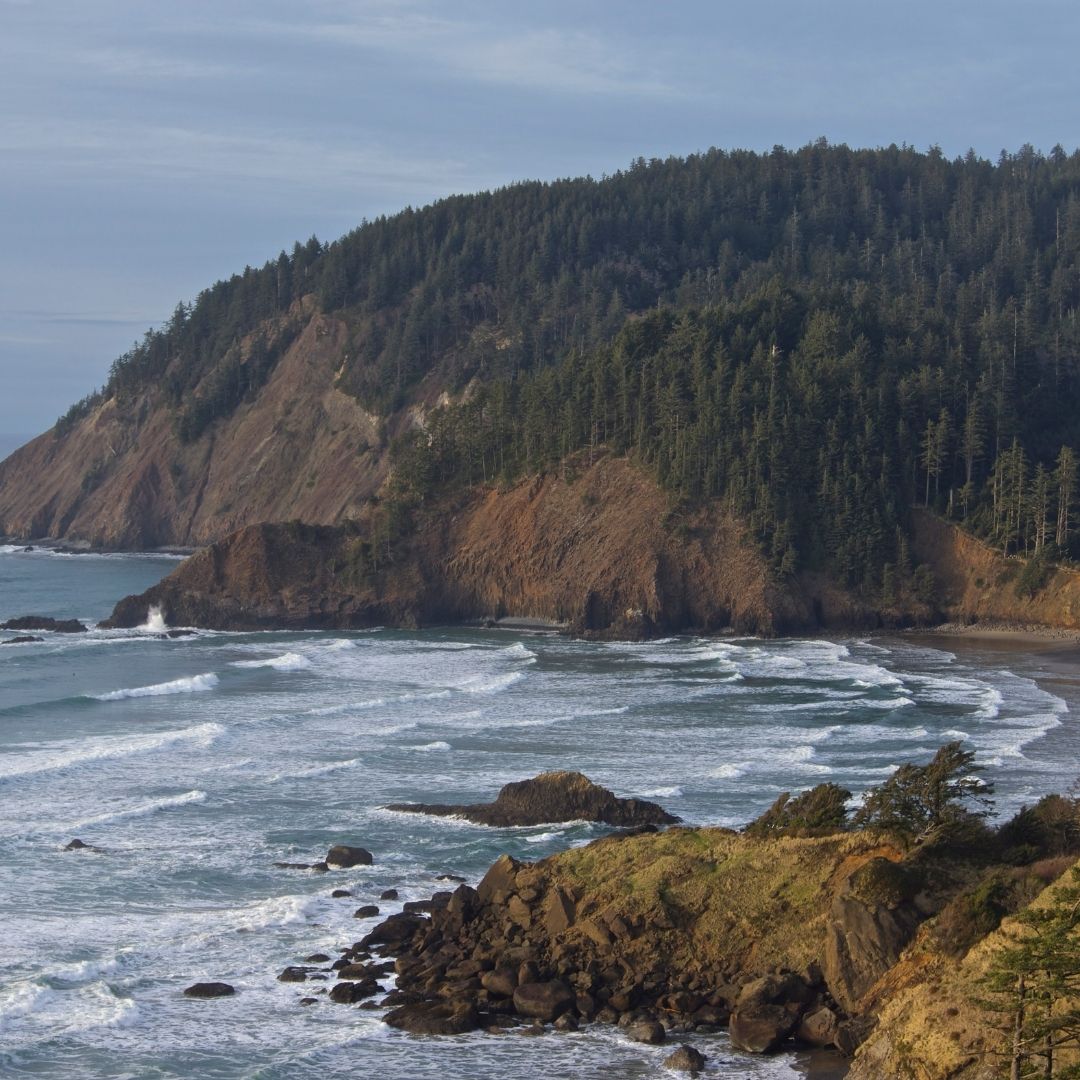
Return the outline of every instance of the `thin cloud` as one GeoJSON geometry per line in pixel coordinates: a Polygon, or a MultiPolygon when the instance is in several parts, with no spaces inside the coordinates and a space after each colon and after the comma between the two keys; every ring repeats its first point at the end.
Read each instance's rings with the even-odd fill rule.
{"type": "Polygon", "coordinates": [[[361,145],[340,139],[308,139],[276,134],[237,134],[186,127],[125,123],[84,124],[56,122],[44,125],[13,122],[0,123],[0,151],[11,155],[13,168],[32,173],[45,163],[79,170],[80,175],[131,176],[133,171],[145,177],[180,178],[194,176],[251,183],[266,182],[296,186],[308,190],[377,189],[404,188],[414,197],[444,194],[449,185],[467,185],[471,178],[467,164],[456,158],[401,155],[373,141],[361,145]]]}
{"type": "Polygon", "coordinates": [[[552,27],[504,29],[469,20],[452,20],[425,12],[378,5],[362,5],[352,18],[308,23],[263,21],[258,24],[261,33],[298,39],[305,38],[329,45],[391,54],[451,74],[460,80],[561,94],[670,99],[685,97],[689,91],[656,74],[647,54],[622,41],[579,30],[552,27]]]}

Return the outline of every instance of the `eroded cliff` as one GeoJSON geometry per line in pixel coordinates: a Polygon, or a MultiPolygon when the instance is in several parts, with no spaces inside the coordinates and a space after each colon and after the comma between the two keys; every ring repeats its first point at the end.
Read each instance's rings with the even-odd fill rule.
{"type": "Polygon", "coordinates": [[[113,625],[135,625],[144,621],[150,606],[160,606],[171,623],[219,628],[410,626],[512,616],[537,618],[568,625],[578,631],[633,637],[686,628],[774,634],[826,627],[874,626],[877,616],[825,581],[777,580],[742,524],[714,504],[683,513],[673,511],[669,499],[648,476],[625,459],[602,455],[574,471],[530,479],[505,490],[485,489],[419,512],[412,528],[385,552],[369,519],[334,529],[290,523],[250,525],[193,556],[159,585],[117,605],[113,625]]]}
{"type": "MultiPolygon", "coordinates": [[[[332,523],[352,516],[386,476],[382,423],[337,386],[337,373],[349,347],[346,322],[319,314],[311,301],[295,303],[288,314],[260,328],[271,344],[284,333],[292,339],[258,393],[188,443],[177,432],[176,413],[163,405],[159,386],[149,387],[129,402],[108,397],[66,432],[46,431],[0,464],[0,532],[24,538],[52,537],[115,549],[143,549],[164,545],[201,546],[254,522],[300,518],[313,523],[332,523]]],[[[240,350],[251,349],[249,337],[240,350]]]]}

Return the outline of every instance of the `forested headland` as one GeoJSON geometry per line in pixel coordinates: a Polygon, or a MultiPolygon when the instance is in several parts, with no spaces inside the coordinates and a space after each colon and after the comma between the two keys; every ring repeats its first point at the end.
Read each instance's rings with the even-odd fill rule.
{"type": "MultiPolygon", "coordinates": [[[[821,141],[797,150],[707,152],[682,159],[638,160],[614,176],[519,184],[369,221],[333,244],[312,239],[264,265],[212,286],[114,363],[106,386],[72,408],[54,430],[61,442],[108,404],[135,442],[149,412],[165,413],[176,445],[176,487],[192,451],[244,410],[258,409],[263,390],[315,314],[343,328],[331,386],[378,420],[378,432],[357,440],[357,456],[378,456],[394,473],[380,494],[407,511],[463,487],[501,483],[559,468],[577,451],[603,448],[644,465],[671,495],[673,529],[682,509],[716,499],[749,524],[776,574],[825,569],[845,586],[887,603],[896,592],[933,592],[909,553],[910,514],[920,505],[963,525],[1005,553],[1038,556],[1024,587],[1038,588],[1041,564],[1079,554],[1076,453],[1080,438],[1080,154],[1024,148],[993,161],[897,147],[859,151],[821,141]]],[[[105,459],[87,487],[96,488],[114,465],[105,459]]]]}

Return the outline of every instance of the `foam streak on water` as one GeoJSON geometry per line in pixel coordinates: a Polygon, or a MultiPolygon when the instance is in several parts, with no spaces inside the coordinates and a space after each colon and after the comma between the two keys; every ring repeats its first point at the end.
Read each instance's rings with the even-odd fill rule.
{"type": "MultiPolygon", "coordinates": [[[[859,794],[905,760],[924,760],[944,741],[964,739],[994,773],[1002,813],[1070,783],[1080,744],[1064,689],[1043,681],[1035,661],[1010,655],[1007,672],[992,656],[887,641],[775,641],[675,638],[644,644],[587,644],[549,635],[479,631],[211,634],[165,639],[159,611],[137,632],[102,631],[0,651],[0,917],[5,928],[5,962],[0,971],[0,1073],[6,1076],[157,1075],[216,1078],[381,1075],[448,1080],[485,1075],[571,1077],[659,1077],[663,1050],[630,1044],[611,1028],[544,1040],[468,1038],[430,1042],[397,1035],[364,1010],[296,1006],[305,989],[275,981],[282,967],[351,942],[369,925],[352,913],[392,886],[404,900],[425,898],[452,872],[475,882],[500,851],[531,860],[604,834],[586,822],[503,830],[384,811],[392,801],[473,802],[489,799],[501,785],[550,768],[577,769],[621,793],[655,799],[691,823],[741,824],[762,811],[778,794],[832,779],[859,794]],[[375,865],[325,874],[275,868],[274,862],[313,863],[335,842],[357,843],[375,852],[375,865]],[[239,989],[228,1001],[191,1003],[179,991],[202,979],[224,979],[239,989]],[[64,852],[75,834],[97,850],[64,852]]],[[[59,559],[0,552],[14,580],[0,617],[31,611],[100,619],[118,595],[143,590],[174,563],[143,558],[59,559]]],[[[773,1080],[797,1075],[790,1058],[765,1061],[733,1053],[723,1039],[703,1039],[716,1076],[773,1080]]]]}

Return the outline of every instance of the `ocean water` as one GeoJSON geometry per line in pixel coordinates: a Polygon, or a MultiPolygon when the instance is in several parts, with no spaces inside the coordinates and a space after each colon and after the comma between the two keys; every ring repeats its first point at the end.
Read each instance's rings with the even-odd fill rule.
{"type": "MultiPolygon", "coordinates": [[[[402,1078],[662,1077],[665,1049],[633,1045],[609,1028],[538,1040],[480,1035],[428,1041],[390,1031],[371,1013],[326,1002],[304,1009],[296,1003],[312,985],[279,984],[276,973],[314,951],[332,952],[360,937],[374,922],[353,919],[354,908],[394,886],[404,900],[428,897],[448,872],[476,881],[500,851],[534,859],[602,834],[589,824],[499,830],[381,810],[393,801],[473,802],[491,798],[502,784],[554,768],[576,768],[620,794],[653,798],[691,823],[741,824],[758,813],[780,793],[832,779],[858,792],[951,739],[967,739],[996,779],[1001,813],[1073,783],[1080,738],[1070,706],[1076,687],[1037,656],[958,646],[947,651],[913,640],[776,641],[679,638],[643,644],[586,644],[552,635],[456,629],[418,632],[199,634],[166,641],[153,620],[141,631],[98,632],[0,648],[0,919],[4,928],[4,960],[0,967],[0,1075],[13,1077],[260,1078],[387,1076],[402,1078]],[[320,875],[274,868],[274,861],[315,861],[334,842],[361,844],[375,853],[374,866],[320,875]],[[237,996],[215,1001],[185,1000],[182,987],[210,978],[235,984],[237,996]],[[100,847],[103,853],[62,851],[74,836],[100,847]],[[339,886],[353,890],[352,900],[329,896],[339,886]]],[[[31,612],[100,620],[119,596],[143,589],[177,564],[158,556],[65,556],[0,547],[0,618],[31,612]]],[[[757,1059],[737,1053],[720,1036],[693,1041],[711,1055],[710,1076],[778,1079],[802,1075],[799,1058],[757,1059]]]]}

